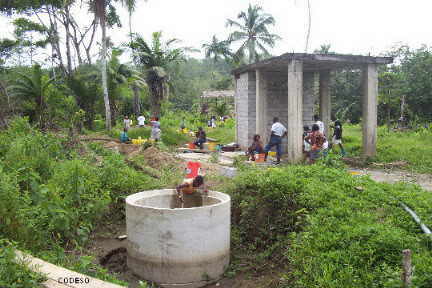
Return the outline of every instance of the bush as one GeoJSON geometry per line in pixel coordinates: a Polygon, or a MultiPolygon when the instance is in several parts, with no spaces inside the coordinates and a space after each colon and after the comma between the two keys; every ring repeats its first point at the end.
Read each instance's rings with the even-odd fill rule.
{"type": "Polygon", "coordinates": [[[14,246],[8,241],[0,238],[0,287],[9,288],[37,288],[41,287],[40,283],[47,279],[41,274],[33,272],[25,265],[27,264],[16,260],[14,246]]]}
{"type": "Polygon", "coordinates": [[[422,234],[418,226],[400,206],[399,198],[412,207],[426,224],[432,223],[432,195],[412,185],[394,185],[377,183],[366,177],[353,177],[341,169],[327,168],[320,165],[305,166],[292,166],[262,170],[252,169],[244,170],[234,181],[228,192],[232,195],[234,247],[245,248],[254,259],[252,266],[260,265],[260,260],[267,259],[280,267],[290,262],[289,269],[284,278],[289,279],[285,287],[401,287],[400,277],[402,250],[410,248],[413,252],[413,265],[415,269],[412,287],[431,287],[432,263],[431,239],[422,234]]]}

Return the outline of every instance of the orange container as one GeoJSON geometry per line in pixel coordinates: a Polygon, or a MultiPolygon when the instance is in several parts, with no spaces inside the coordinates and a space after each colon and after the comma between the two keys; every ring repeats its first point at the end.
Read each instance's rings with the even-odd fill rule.
{"type": "Polygon", "coordinates": [[[262,163],[263,163],[265,158],[265,154],[257,154],[256,157],[255,162],[262,163]]]}
{"type": "Polygon", "coordinates": [[[188,148],[191,149],[196,149],[196,145],[193,143],[188,143],[188,148]]]}

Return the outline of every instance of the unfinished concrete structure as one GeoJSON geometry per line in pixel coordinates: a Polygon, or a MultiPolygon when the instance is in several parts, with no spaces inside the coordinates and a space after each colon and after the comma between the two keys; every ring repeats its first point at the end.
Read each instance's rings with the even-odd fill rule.
{"type": "Polygon", "coordinates": [[[319,92],[320,118],[324,122],[327,135],[331,118],[331,106],[330,83],[331,71],[346,69],[362,69],[363,113],[363,154],[367,156],[373,156],[376,152],[377,124],[378,65],[392,63],[393,59],[389,57],[380,57],[328,54],[287,53],[282,55],[238,68],[232,71],[235,77],[235,108],[237,124],[236,138],[242,149],[248,146],[254,134],[260,134],[264,142],[268,140],[273,117],[278,117],[288,130],[288,137],[283,140],[284,152],[288,153],[288,162],[295,163],[302,159],[302,141],[303,125],[313,125],[315,96],[314,89],[314,82],[319,79],[319,92]]]}

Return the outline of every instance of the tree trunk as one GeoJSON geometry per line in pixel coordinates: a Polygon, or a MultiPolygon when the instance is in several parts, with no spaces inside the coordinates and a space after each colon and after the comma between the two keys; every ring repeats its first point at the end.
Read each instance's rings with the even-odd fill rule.
{"type": "Polygon", "coordinates": [[[133,92],[134,96],[133,109],[134,113],[136,116],[136,117],[140,116],[141,113],[140,108],[140,91],[139,87],[133,84],[132,87],[133,92]]]}
{"type": "Polygon", "coordinates": [[[159,117],[160,119],[161,109],[161,104],[163,97],[163,82],[157,80],[147,84],[150,89],[150,106],[151,112],[153,117],[159,117]]]}
{"type": "Polygon", "coordinates": [[[248,46],[249,52],[249,64],[251,64],[255,62],[255,42],[252,38],[248,44],[249,48],[248,46]]]}
{"type": "Polygon", "coordinates": [[[72,59],[71,55],[70,38],[70,28],[69,30],[70,23],[69,9],[68,5],[67,7],[66,5],[65,10],[64,21],[66,33],[66,46],[67,66],[67,71],[68,75],[71,75],[72,73],[72,59]]]}
{"type": "Polygon", "coordinates": [[[107,130],[111,130],[111,115],[110,102],[108,93],[107,74],[107,67],[106,56],[107,52],[106,37],[106,20],[105,11],[102,11],[105,13],[101,16],[100,20],[102,31],[102,53],[101,57],[102,69],[101,74],[102,72],[102,85],[104,98],[106,123],[106,128],[107,130]]]}

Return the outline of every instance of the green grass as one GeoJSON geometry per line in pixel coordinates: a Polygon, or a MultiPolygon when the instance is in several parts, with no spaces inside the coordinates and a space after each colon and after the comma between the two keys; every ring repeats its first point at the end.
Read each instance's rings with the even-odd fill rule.
{"type": "Polygon", "coordinates": [[[42,287],[41,283],[46,280],[45,276],[39,273],[36,273],[30,270],[25,262],[16,261],[14,247],[9,241],[0,238],[0,287],[9,288],[37,288],[42,287]]]}
{"type": "Polygon", "coordinates": [[[402,250],[411,249],[413,256],[413,287],[432,287],[432,240],[422,233],[419,227],[401,207],[398,200],[402,200],[415,210],[422,220],[428,225],[432,225],[432,194],[413,185],[376,183],[367,177],[353,177],[344,170],[319,165],[305,166],[291,166],[263,169],[245,169],[226,190],[232,196],[232,243],[234,252],[231,270],[245,269],[245,260],[250,270],[257,271],[268,269],[281,271],[279,287],[294,287],[363,288],[378,287],[397,288],[401,287],[400,273],[401,269],[402,250]]]}
{"type": "MultiPolygon", "coordinates": [[[[378,129],[377,156],[368,160],[381,163],[388,163],[400,160],[408,161],[409,165],[405,168],[422,173],[432,173],[432,130],[420,129],[415,131],[397,132],[392,131],[388,132],[386,127],[379,127],[378,129]]],[[[343,142],[349,156],[361,156],[362,136],[361,127],[358,125],[345,125],[344,128],[343,142]]]]}

